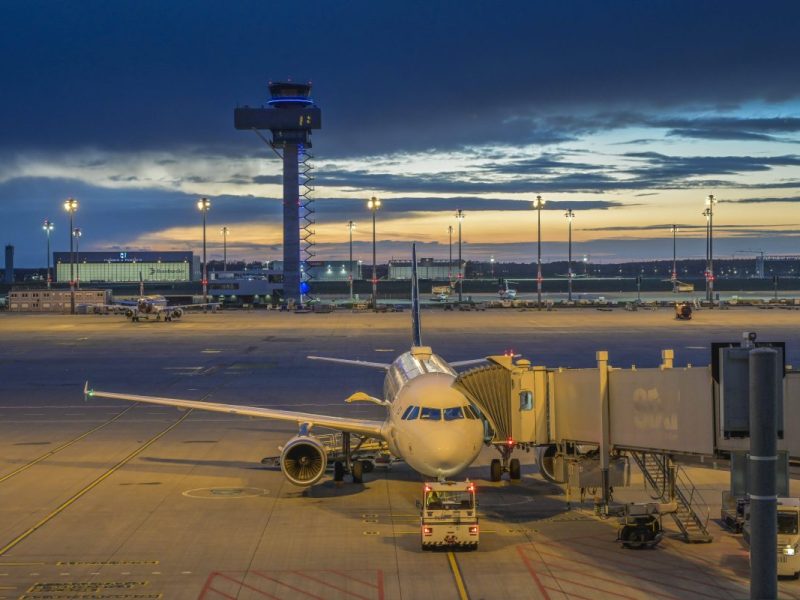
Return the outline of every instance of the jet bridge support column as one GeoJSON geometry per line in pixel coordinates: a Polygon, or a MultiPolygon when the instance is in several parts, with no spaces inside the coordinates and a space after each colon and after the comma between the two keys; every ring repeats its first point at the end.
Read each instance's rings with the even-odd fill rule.
{"type": "Polygon", "coordinates": [[[599,418],[600,430],[600,458],[603,513],[607,514],[610,501],[609,487],[610,441],[609,410],[608,361],[608,351],[597,351],[596,355],[599,377],[600,420],[599,418]]]}
{"type": "Polygon", "coordinates": [[[750,599],[766,599],[777,598],[777,506],[776,483],[777,439],[777,409],[778,387],[782,382],[776,375],[778,364],[778,354],[775,350],[764,348],[749,351],[750,480],[751,560],[751,576],[750,599]]]}

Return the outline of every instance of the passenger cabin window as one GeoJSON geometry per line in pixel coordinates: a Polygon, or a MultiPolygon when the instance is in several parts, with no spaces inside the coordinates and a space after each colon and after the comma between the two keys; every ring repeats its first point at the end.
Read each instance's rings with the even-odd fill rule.
{"type": "Polygon", "coordinates": [[[450,421],[460,419],[464,419],[464,413],[461,406],[446,408],[443,411],[445,421],[450,421]]]}
{"type": "Polygon", "coordinates": [[[520,404],[520,410],[533,410],[533,393],[527,390],[519,392],[520,404]]]}
{"type": "Polygon", "coordinates": [[[441,420],[441,410],[439,409],[430,408],[422,407],[420,414],[420,420],[432,420],[437,421],[441,420]]]}
{"type": "Polygon", "coordinates": [[[402,417],[403,420],[414,420],[418,418],[420,409],[418,406],[412,406],[409,406],[403,414],[402,417]]]}

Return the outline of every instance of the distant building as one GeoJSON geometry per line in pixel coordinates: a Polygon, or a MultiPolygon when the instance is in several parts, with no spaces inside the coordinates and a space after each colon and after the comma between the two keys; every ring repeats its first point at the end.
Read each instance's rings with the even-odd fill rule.
{"type": "MultiPolygon", "coordinates": [[[[173,251],[150,252],[128,251],[118,252],[80,252],[77,256],[77,262],[75,266],[75,278],[84,283],[95,282],[112,283],[137,282],[141,279],[145,282],[185,282],[197,280],[201,271],[199,258],[194,256],[193,252],[173,251]]],[[[59,282],[70,282],[70,252],[53,252],[53,262],[55,269],[55,280],[59,282]]]]}
{"type": "MultiPolygon", "coordinates": [[[[71,312],[71,290],[48,290],[38,289],[34,290],[22,289],[12,289],[8,295],[8,310],[14,312],[46,312],[67,313],[71,312]]],[[[75,291],[75,303],[78,308],[82,307],[105,306],[111,303],[111,290],[82,289],[75,291]]]]}
{"type": "MultiPolygon", "coordinates": [[[[452,263],[444,259],[422,258],[418,259],[417,268],[418,278],[422,279],[441,280],[456,279],[458,274],[458,262],[455,258],[452,263]]],[[[412,264],[410,260],[395,260],[393,259],[389,261],[388,270],[388,278],[398,280],[406,280],[411,278],[411,270],[412,264]]],[[[467,264],[464,260],[462,264],[467,264]]]]}
{"type": "MultiPolygon", "coordinates": [[[[350,265],[348,260],[332,261],[307,261],[309,269],[308,274],[312,282],[337,281],[349,281],[350,268],[352,268],[353,280],[362,280],[362,270],[365,265],[355,260],[350,265]]],[[[271,261],[270,268],[279,272],[283,271],[283,261],[271,261]]],[[[302,280],[306,280],[305,273],[302,280]]]]}

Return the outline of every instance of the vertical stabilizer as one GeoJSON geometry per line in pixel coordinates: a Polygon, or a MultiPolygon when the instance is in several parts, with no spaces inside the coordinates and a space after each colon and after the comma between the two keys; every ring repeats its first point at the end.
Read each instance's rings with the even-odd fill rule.
{"type": "Polygon", "coordinates": [[[411,276],[412,282],[411,299],[412,321],[412,338],[413,346],[422,346],[421,335],[420,307],[417,269],[416,244],[412,244],[412,269],[411,276]]]}

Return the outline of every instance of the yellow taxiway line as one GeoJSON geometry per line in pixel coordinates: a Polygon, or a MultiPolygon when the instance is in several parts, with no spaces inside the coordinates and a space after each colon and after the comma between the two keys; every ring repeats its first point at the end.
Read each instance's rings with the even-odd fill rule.
{"type": "Polygon", "coordinates": [[[454,553],[449,551],[447,555],[450,567],[454,577],[460,600],[469,600],[465,585],[454,553]]]}

